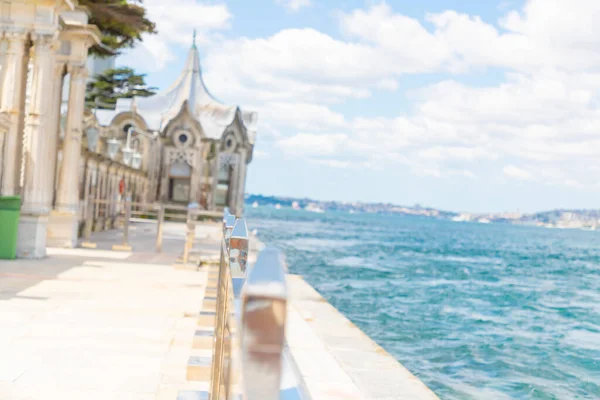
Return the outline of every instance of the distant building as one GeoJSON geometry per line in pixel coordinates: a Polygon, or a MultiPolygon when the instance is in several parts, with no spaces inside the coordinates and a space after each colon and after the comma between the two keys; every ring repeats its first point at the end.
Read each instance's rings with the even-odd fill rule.
{"type": "Polygon", "coordinates": [[[146,165],[150,179],[147,200],[180,203],[198,202],[204,209],[221,210],[227,205],[236,215],[241,212],[244,201],[244,192],[247,165],[251,162],[256,132],[257,113],[245,111],[234,105],[226,105],[216,100],[206,87],[203,80],[198,51],[194,43],[189,52],[187,60],[182,72],[169,89],[154,96],[146,98],[119,99],[115,110],[97,110],[96,116],[100,125],[107,127],[111,137],[123,141],[129,128],[133,126],[138,130],[158,133],[160,149],[149,155],[146,165]]]}

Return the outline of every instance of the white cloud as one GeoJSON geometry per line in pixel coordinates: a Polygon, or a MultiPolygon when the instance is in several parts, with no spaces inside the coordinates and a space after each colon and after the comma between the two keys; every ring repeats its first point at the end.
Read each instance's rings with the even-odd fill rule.
{"type": "Polygon", "coordinates": [[[176,45],[186,45],[191,46],[193,29],[197,30],[196,42],[200,45],[209,43],[211,34],[215,31],[223,30],[229,27],[232,16],[227,7],[224,3],[200,2],[193,0],[171,0],[167,2],[162,0],[145,0],[143,4],[147,10],[148,18],[156,23],[158,35],[143,35],[143,42],[134,49],[125,53],[119,61],[124,64],[146,71],[150,70],[159,71],[163,69],[168,62],[173,60],[174,56],[171,46],[176,45]]]}
{"type": "Polygon", "coordinates": [[[282,5],[289,10],[293,12],[297,12],[298,11],[302,8],[311,6],[311,0],[276,0],[276,3],[282,5]]]}
{"type": "Polygon", "coordinates": [[[460,178],[477,179],[477,176],[472,172],[468,170],[462,169],[452,169],[435,167],[435,166],[422,167],[418,165],[411,165],[411,171],[414,175],[422,177],[431,177],[439,179],[459,177],[460,178]]]}
{"type": "MultiPolygon", "coordinates": [[[[569,73],[585,71],[593,72],[600,64],[600,52],[575,34],[570,40],[552,41],[540,36],[536,27],[547,17],[547,11],[537,6],[542,0],[531,0],[523,14],[508,13],[500,22],[506,30],[502,31],[478,17],[451,11],[428,15],[427,19],[434,29],[427,29],[419,20],[396,13],[385,2],[347,13],[338,13],[339,28],[346,37],[339,39],[311,28],[282,30],[268,37],[219,40],[210,44],[203,65],[211,85],[239,103],[258,102],[306,102],[324,104],[342,102],[349,98],[363,99],[371,96],[374,90],[396,91],[403,75],[436,72],[464,73],[474,69],[493,67],[528,75],[537,74],[543,69],[569,73]]],[[[550,91],[558,100],[562,94],[560,83],[554,81],[555,87],[541,81],[536,91],[550,91]]],[[[560,34],[567,37],[568,29],[561,29],[560,34]]],[[[571,7],[564,4],[564,12],[570,12],[571,7]]],[[[585,92],[580,92],[581,99],[585,101],[585,92]]],[[[600,26],[600,12],[596,24],[600,26]]],[[[558,34],[548,31],[550,36],[558,34]]]]}
{"type": "Polygon", "coordinates": [[[460,160],[471,161],[483,158],[495,158],[492,154],[488,153],[485,148],[469,147],[442,147],[438,146],[436,147],[428,147],[418,152],[418,157],[427,160],[443,161],[449,159],[456,159],[460,160]]]}
{"type": "Polygon", "coordinates": [[[330,156],[340,152],[340,150],[346,147],[347,135],[343,134],[334,134],[322,135],[307,133],[299,133],[291,137],[280,140],[278,144],[285,152],[292,155],[315,156],[330,156]]]}
{"type": "Polygon", "coordinates": [[[310,131],[314,132],[321,131],[329,131],[332,129],[345,128],[347,124],[343,115],[332,111],[327,106],[305,103],[277,102],[269,102],[258,108],[261,118],[265,118],[271,122],[280,126],[292,127],[297,130],[302,131],[310,131]]]}
{"type": "Polygon", "coordinates": [[[526,170],[513,165],[508,165],[503,168],[503,173],[507,176],[511,178],[514,178],[518,180],[523,180],[527,181],[532,179],[532,175],[526,170]]]}
{"type": "Polygon", "coordinates": [[[474,178],[482,174],[473,172],[485,165],[490,168],[506,159],[519,160],[529,166],[518,173],[514,166],[496,167],[505,175],[552,185],[591,185],[600,180],[600,169],[591,168],[600,153],[600,108],[597,93],[600,89],[600,77],[590,74],[584,78],[579,74],[543,70],[537,75],[517,74],[510,77],[509,81],[499,86],[476,88],[452,81],[445,81],[420,90],[416,98],[417,104],[412,115],[393,118],[345,118],[323,106],[312,106],[306,109],[298,108],[298,121],[292,117],[294,105],[289,104],[288,113],[282,113],[278,123],[287,131],[301,125],[303,133],[280,137],[280,146],[289,153],[310,158],[327,156],[328,165],[334,165],[331,160],[347,163],[349,158],[391,166],[397,163],[406,166],[416,175],[444,178],[453,177],[474,178]],[[316,121],[311,130],[310,120],[316,121]]]}
{"type": "Polygon", "coordinates": [[[227,40],[211,46],[204,63],[207,79],[213,81],[215,85],[231,96],[242,101],[247,98],[262,101],[301,101],[327,103],[353,98],[364,98],[369,96],[371,87],[379,84],[390,86],[389,71],[382,71],[377,65],[382,56],[369,46],[344,42],[310,28],[283,30],[267,38],[254,39],[242,38],[234,40],[227,40]]]}
{"type": "Polygon", "coordinates": [[[323,160],[314,160],[315,163],[329,167],[336,168],[345,169],[350,168],[354,166],[352,162],[346,161],[342,161],[333,159],[327,159],[323,160]]]}
{"type": "Polygon", "coordinates": [[[258,149],[257,149],[253,151],[253,157],[256,158],[264,159],[269,157],[269,153],[265,151],[258,149]]]}
{"type": "Polygon", "coordinates": [[[166,36],[149,43],[149,49],[140,51],[139,55],[162,58],[163,64],[170,55],[168,44],[189,41],[192,24],[205,27],[201,31],[207,47],[203,64],[207,84],[220,98],[260,111],[261,121],[258,141],[273,140],[284,152],[332,167],[401,165],[416,174],[445,178],[480,178],[485,173],[572,187],[597,184],[600,180],[600,169],[592,168],[600,151],[600,54],[600,2],[589,0],[529,0],[522,10],[509,10],[495,25],[476,16],[450,11],[427,15],[426,23],[394,12],[385,2],[337,15],[341,36],[337,37],[310,28],[282,30],[268,37],[223,39],[210,34],[228,27],[232,16],[224,5],[199,4],[214,14],[193,13],[199,21],[186,9],[191,0],[176,0],[177,6],[161,6],[158,0],[152,0],[148,5],[157,16],[173,8],[179,10],[160,32],[166,36]],[[338,105],[348,99],[367,99],[378,90],[395,91],[406,74],[447,73],[445,80],[414,91],[412,112],[391,118],[344,115],[338,105]],[[490,68],[501,68],[506,74],[502,84],[475,87],[458,82],[452,75],[490,68]]]}

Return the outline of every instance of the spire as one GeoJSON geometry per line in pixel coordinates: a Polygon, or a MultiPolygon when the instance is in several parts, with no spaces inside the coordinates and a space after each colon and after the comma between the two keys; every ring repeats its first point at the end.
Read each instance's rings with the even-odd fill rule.
{"type": "Polygon", "coordinates": [[[194,27],[193,34],[193,43],[192,48],[196,48],[196,36],[197,32],[195,28],[194,27]]]}

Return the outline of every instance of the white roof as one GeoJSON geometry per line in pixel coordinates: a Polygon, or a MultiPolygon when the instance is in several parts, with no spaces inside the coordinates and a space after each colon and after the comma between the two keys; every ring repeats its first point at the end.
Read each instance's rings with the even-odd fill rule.
{"type": "Polygon", "coordinates": [[[178,78],[167,90],[150,97],[137,97],[133,99],[118,99],[115,110],[97,110],[97,117],[101,125],[109,125],[114,117],[123,112],[130,112],[133,106],[137,112],[145,120],[150,130],[161,130],[174,118],[178,115],[186,101],[190,114],[195,117],[200,124],[207,138],[217,140],[221,138],[225,130],[234,120],[238,112],[240,119],[247,132],[250,143],[254,143],[256,133],[257,113],[241,111],[238,106],[227,106],[218,101],[210,94],[203,81],[201,71],[198,51],[195,44],[190,50],[184,69],[178,78]]]}

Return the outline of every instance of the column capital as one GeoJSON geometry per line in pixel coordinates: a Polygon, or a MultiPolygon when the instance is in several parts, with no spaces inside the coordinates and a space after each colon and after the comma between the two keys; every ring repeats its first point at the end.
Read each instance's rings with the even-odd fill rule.
{"type": "Polygon", "coordinates": [[[67,63],[67,71],[70,75],[71,77],[71,81],[83,79],[84,81],[88,76],[88,71],[85,65],[75,64],[71,63],[67,63]]]}
{"type": "Polygon", "coordinates": [[[27,41],[29,36],[29,32],[5,32],[4,35],[8,42],[7,51],[8,54],[20,54],[24,53],[25,49],[25,45],[27,41]]]}
{"type": "Polygon", "coordinates": [[[36,33],[34,32],[30,34],[31,40],[33,42],[34,48],[38,50],[42,49],[47,50],[52,50],[58,45],[58,41],[56,35],[42,34],[36,33]]]}

